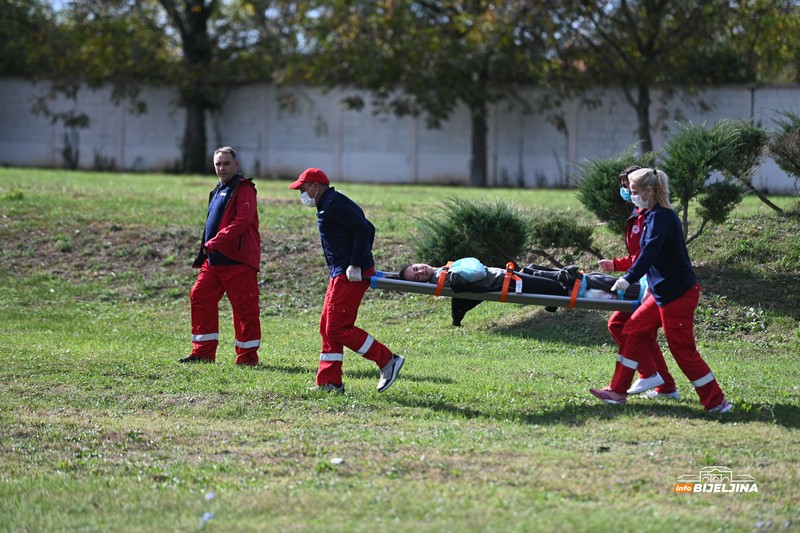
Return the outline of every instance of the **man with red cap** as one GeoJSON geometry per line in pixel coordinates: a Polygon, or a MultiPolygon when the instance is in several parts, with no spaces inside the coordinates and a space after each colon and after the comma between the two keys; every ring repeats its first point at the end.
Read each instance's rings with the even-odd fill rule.
{"type": "Polygon", "coordinates": [[[308,207],[316,207],[318,226],[324,256],[330,272],[330,280],[326,293],[320,320],[320,331],[322,343],[315,390],[344,393],[342,374],[343,351],[345,347],[376,363],[380,370],[380,378],[377,388],[379,392],[385,391],[394,383],[404,363],[404,357],[395,354],[365,331],[355,326],[358,310],[369,283],[362,278],[372,276],[375,272],[372,251],[375,229],[356,203],[330,186],[330,181],[322,170],[308,167],[288,188],[300,191],[301,202],[308,207]]]}
{"type": "Polygon", "coordinates": [[[218,343],[218,305],[223,295],[227,294],[233,313],[236,365],[256,365],[259,359],[257,354],[261,340],[259,297],[257,274],[260,264],[260,240],[256,190],[252,180],[239,173],[239,163],[233,148],[225,146],[215,150],[213,162],[219,181],[210,194],[206,222],[199,252],[193,264],[200,271],[190,294],[192,331],[192,353],[178,361],[182,363],[214,362],[218,343]]]}

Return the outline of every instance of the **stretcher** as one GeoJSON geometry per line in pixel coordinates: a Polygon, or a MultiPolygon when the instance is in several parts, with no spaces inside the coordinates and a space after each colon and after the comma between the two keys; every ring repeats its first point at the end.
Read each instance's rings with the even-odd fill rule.
{"type": "Polygon", "coordinates": [[[423,294],[462,299],[514,303],[524,305],[537,305],[549,307],[561,307],[612,311],[633,312],[640,306],[640,300],[633,300],[582,298],[573,296],[560,296],[509,292],[505,294],[500,292],[484,292],[480,293],[464,292],[455,292],[449,287],[438,287],[431,283],[407,281],[389,277],[389,273],[377,271],[374,276],[368,277],[371,288],[401,292],[423,294]]]}

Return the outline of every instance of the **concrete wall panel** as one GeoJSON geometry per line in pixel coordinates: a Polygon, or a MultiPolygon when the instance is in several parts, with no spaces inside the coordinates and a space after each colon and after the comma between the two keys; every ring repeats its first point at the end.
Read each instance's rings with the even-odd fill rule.
{"type": "MultiPolygon", "coordinates": [[[[384,183],[469,183],[471,120],[468,110],[461,105],[440,129],[427,129],[424,117],[403,117],[373,113],[368,95],[363,95],[367,105],[363,111],[345,110],[340,101],[351,92],[336,90],[325,93],[309,87],[276,87],[265,84],[254,84],[227,90],[220,108],[208,114],[207,127],[209,166],[213,149],[223,144],[236,147],[243,167],[249,175],[292,177],[311,165],[323,168],[332,179],[384,183]]],[[[92,169],[114,168],[128,171],[162,171],[175,169],[180,162],[185,113],[178,105],[178,95],[173,89],[152,87],[141,93],[149,111],[143,115],[132,114],[126,104],[113,105],[109,89],[80,91],[76,100],[58,99],[51,104],[54,111],[76,111],[88,114],[91,126],[73,132],[30,111],[35,98],[48,88],[44,85],[33,85],[21,79],[0,79],[0,117],[8,127],[0,129],[0,164],[18,166],[64,167],[64,147],[79,150],[79,168],[92,169]]],[[[571,186],[569,176],[581,161],[614,156],[637,141],[636,115],[620,90],[599,90],[596,95],[600,105],[592,106],[567,100],[560,110],[565,129],[556,128],[545,112],[524,112],[521,106],[507,101],[490,107],[487,136],[489,184],[500,186],[555,187],[571,186]]],[[[692,99],[676,94],[662,102],[658,93],[652,95],[653,138],[656,149],[663,145],[678,120],[711,125],[722,118],[753,119],[763,127],[774,130],[779,111],[800,112],[800,88],[732,86],[705,90],[692,99]]],[[[800,192],[800,184],[767,158],[753,181],[760,189],[777,193],[800,192]]],[[[543,92],[527,88],[520,93],[533,109],[543,92]]]]}

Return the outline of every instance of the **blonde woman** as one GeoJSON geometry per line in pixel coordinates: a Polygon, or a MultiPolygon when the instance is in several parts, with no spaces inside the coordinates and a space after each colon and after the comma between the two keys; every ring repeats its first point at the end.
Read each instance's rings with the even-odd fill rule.
{"type": "MultiPolygon", "coordinates": [[[[598,263],[602,270],[606,271],[625,272],[634,264],[640,252],[644,223],[647,216],[647,210],[636,206],[626,222],[625,241],[628,252],[628,256],[610,259],[602,259],[598,263]]],[[[658,373],[665,383],[647,392],[647,396],[653,399],[662,398],[680,399],[680,395],[676,387],[675,381],[669,371],[663,354],[658,343],[658,330],[654,328],[649,344],[648,352],[653,359],[658,373]]],[[[620,350],[624,341],[622,333],[626,322],[631,318],[633,312],[625,311],[615,311],[608,320],[608,330],[620,350]]],[[[634,165],[623,170],[618,176],[620,187],[620,196],[627,202],[632,203],[629,180],[629,175],[635,171],[640,170],[642,166],[634,165]]],[[[639,377],[643,378],[648,377],[640,372],[639,377]]],[[[621,364],[619,358],[617,364],[621,364]]]]}
{"type": "Polygon", "coordinates": [[[720,413],[730,411],[733,406],[726,399],[709,367],[697,350],[694,334],[694,316],[701,290],[688,255],[679,218],[670,203],[668,176],[662,171],[644,167],[628,175],[632,202],[641,209],[647,209],[640,252],[633,265],[615,284],[612,290],[626,290],[631,282],[647,275],[648,285],[653,298],[647,298],[625,324],[622,333],[622,345],[613,377],[609,386],[602,389],[590,389],[591,394],[608,403],[625,404],[628,394],[642,393],[662,385],[664,380],[657,371],[655,363],[648,354],[647,343],[661,325],[671,353],[682,371],[692,383],[706,411],[720,413]],[[636,370],[644,377],[631,384],[636,370]]]}

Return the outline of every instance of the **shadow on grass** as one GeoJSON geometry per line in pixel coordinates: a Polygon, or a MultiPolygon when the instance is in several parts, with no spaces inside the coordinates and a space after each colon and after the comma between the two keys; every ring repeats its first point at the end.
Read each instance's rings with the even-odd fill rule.
{"type": "Polygon", "coordinates": [[[569,310],[560,307],[557,312],[551,313],[540,308],[523,319],[512,323],[495,325],[491,329],[498,334],[527,339],[580,346],[595,346],[612,342],[607,330],[607,321],[612,313],[583,310],[569,310]]]}
{"type": "Polygon", "coordinates": [[[591,420],[611,419],[620,416],[635,414],[662,417],[701,420],[723,423],[742,423],[757,422],[773,424],[788,428],[796,429],[800,427],[800,406],[787,404],[749,404],[724,414],[707,413],[700,410],[699,404],[690,404],[658,402],[652,404],[619,406],[596,403],[587,404],[583,403],[565,404],[559,407],[550,407],[534,412],[527,410],[506,410],[495,412],[450,404],[440,399],[426,399],[399,397],[396,402],[407,407],[427,409],[467,419],[485,418],[505,421],[516,420],[523,424],[536,425],[557,425],[580,426],[591,420]]]}
{"type": "MultiPolygon", "coordinates": [[[[800,292],[800,280],[796,274],[776,274],[768,276],[754,276],[753,272],[749,270],[715,265],[714,267],[704,266],[695,268],[702,287],[707,291],[725,298],[730,302],[744,307],[765,308],[770,308],[777,314],[800,320],[800,301],[797,297],[800,292]]],[[[703,304],[702,297],[699,304],[703,304]]]]}
{"type": "MultiPolygon", "coordinates": [[[[424,383],[447,384],[452,384],[456,382],[452,379],[440,376],[436,376],[412,374],[403,371],[398,379],[398,380],[424,383]]],[[[354,379],[379,379],[379,373],[377,367],[373,370],[366,370],[358,369],[349,371],[345,368],[345,376],[354,379]]]]}
{"type": "MultiPolygon", "coordinates": [[[[269,363],[265,364],[262,362],[256,367],[249,367],[258,370],[273,372],[278,372],[288,374],[305,374],[313,376],[316,372],[316,365],[312,368],[295,365],[278,365],[269,363]]],[[[408,381],[441,384],[451,384],[455,382],[452,379],[439,376],[406,375],[405,372],[402,376],[403,381],[408,381]]],[[[373,370],[362,370],[364,369],[349,370],[345,367],[344,373],[345,379],[349,378],[354,379],[379,379],[379,373],[377,367],[373,370]]]]}
{"type": "Polygon", "coordinates": [[[288,374],[308,374],[315,371],[314,369],[310,370],[309,367],[305,367],[297,365],[293,365],[289,366],[285,365],[279,365],[268,362],[264,362],[263,359],[255,369],[272,372],[278,372],[288,374]]]}

